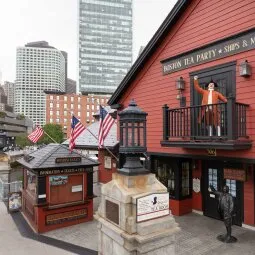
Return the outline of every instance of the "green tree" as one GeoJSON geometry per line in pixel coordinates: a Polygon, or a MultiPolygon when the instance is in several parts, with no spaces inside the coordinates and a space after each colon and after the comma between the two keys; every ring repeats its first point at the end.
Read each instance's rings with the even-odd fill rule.
{"type": "MultiPolygon", "coordinates": [[[[58,124],[46,124],[43,128],[44,131],[52,138],[57,142],[60,143],[62,143],[64,138],[64,134],[62,128],[62,126],[58,124]]],[[[51,139],[45,134],[39,139],[38,144],[46,144],[53,143],[55,142],[51,139]]]]}
{"type": "Polygon", "coordinates": [[[14,141],[16,141],[16,145],[22,148],[24,148],[26,146],[31,146],[33,144],[27,137],[27,135],[19,135],[21,136],[16,136],[16,140],[14,141]]]}
{"type": "Polygon", "coordinates": [[[5,118],[7,114],[4,112],[0,112],[0,118],[5,118]]]}
{"type": "Polygon", "coordinates": [[[25,119],[25,115],[23,114],[18,114],[16,118],[19,120],[21,120],[25,119]]]}

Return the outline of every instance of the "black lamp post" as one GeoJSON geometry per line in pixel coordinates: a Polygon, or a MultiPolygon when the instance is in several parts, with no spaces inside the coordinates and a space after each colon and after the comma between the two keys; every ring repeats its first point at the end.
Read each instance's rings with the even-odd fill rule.
{"type": "Polygon", "coordinates": [[[117,171],[124,175],[134,176],[135,175],[147,174],[150,172],[143,167],[140,161],[140,154],[147,152],[146,139],[146,119],[147,113],[142,111],[137,105],[133,99],[129,102],[129,106],[119,113],[120,131],[120,147],[119,152],[126,155],[126,161],[122,168],[117,171]]]}

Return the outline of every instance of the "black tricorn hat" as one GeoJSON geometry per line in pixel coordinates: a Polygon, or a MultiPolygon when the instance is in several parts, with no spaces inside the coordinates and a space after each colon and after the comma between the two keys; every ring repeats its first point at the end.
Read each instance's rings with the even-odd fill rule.
{"type": "Polygon", "coordinates": [[[210,83],[214,83],[214,87],[218,87],[217,83],[211,79],[211,81],[205,85],[207,86],[205,87],[208,87],[210,83]]]}

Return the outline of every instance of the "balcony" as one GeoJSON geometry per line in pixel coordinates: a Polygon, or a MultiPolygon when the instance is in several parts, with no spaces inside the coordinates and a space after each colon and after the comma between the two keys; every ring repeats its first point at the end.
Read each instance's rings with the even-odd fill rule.
{"type": "Polygon", "coordinates": [[[247,134],[247,109],[250,105],[236,102],[234,98],[229,98],[227,103],[223,103],[208,105],[201,105],[179,108],[171,109],[166,105],[163,106],[163,139],[160,144],[165,147],[179,147],[197,149],[206,149],[211,148],[227,150],[239,150],[251,148],[252,143],[247,134]]]}

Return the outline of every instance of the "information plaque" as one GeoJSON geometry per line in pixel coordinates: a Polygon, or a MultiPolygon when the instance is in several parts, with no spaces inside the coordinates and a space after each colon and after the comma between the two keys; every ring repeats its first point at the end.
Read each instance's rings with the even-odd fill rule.
{"type": "Polygon", "coordinates": [[[137,222],[140,222],[149,220],[169,215],[169,193],[154,193],[137,199],[137,222]]]}
{"type": "Polygon", "coordinates": [[[106,218],[116,224],[119,225],[119,205],[111,201],[107,200],[106,201],[106,218]]]}

